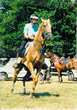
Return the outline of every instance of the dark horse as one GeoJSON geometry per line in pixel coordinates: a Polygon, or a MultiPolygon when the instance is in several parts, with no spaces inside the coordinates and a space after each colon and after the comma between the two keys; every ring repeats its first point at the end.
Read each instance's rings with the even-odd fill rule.
{"type": "Polygon", "coordinates": [[[51,58],[50,59],[53,63],[56,69],[57,69],[58,75],[58,82],[62,82],[63,81],[62,77],[61,70],[66,70],[71,71],[72,67],[73,69],[74,67],[77,72],[77,59],[76,58],[72,58],[72,59],[68,57],[68,58],[61,57],[61,58],[57,56],[57,55],[50,52],[49,51],[46,55],[47,58],[51,58]]]}
{"type": "Polygon", "coordinates": [[[23,58],[21,60],[19,68],[15,68],[15,70],[13,80],[12,93],[14,89],[14,85],[16,81],[17,77],[18,74],[23,67],[24,62],[27,61],[27,66],[29,70],[31,73],[33,81],[32,89],[31,92],[30,97],[34,97],[33,96],[35,92],[35,87],[38,81],[38,79],[42,66],[43,63],[45,58],[44,54],[45,46],[45,41],[51,39],[52,35],[51,37],[51,26],[49,18],[48,20],[45,20],[41,19],[42,23],[40,24],[38,32],[36,36],[35,35],[35,39],[32,43],[26,56],[23,58]],[[34,69],[35,68],[37,68],[37,74],[35,74],[34,69]]]}

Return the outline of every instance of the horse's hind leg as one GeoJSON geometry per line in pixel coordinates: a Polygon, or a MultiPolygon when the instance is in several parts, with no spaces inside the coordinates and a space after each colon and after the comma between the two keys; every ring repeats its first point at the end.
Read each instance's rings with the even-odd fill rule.
{"type": "Polygon", "coordinates": [[[17,76],[20,71],[23,67],[23,64],[26,60],[26,55],[24,59],[23,57],[21,60],[21,64],[20,62],[21,66],[19,68],[15,68],[14,71],[13,84],[11,91],[12,93],[14,90],[14,86],[17,79],[17,76]]]}
{"type": "Polygon", "coordinates": [[[35,81],[35,84],[37,84],[39,75],[40,75],[41,70],[42,66],[41,65],[39,69],[37,69],[37,73],[35,81]]]}
{"type": "Polygon", "coordinates": [[[50,75],[49,77],[50,71],[49,69],[51,68],[49,68],[47,69],[47,73],[46,80],[47,78],[47,83],[49,83],[50,77],[49,79],[50,75]]]}
{"type": "Polygon", "coordinates": [[[62,71],[60,74],[61,82],[63,82],[62,75],[62,71]]]}
{"type": "Polygon", "coordinates": [[[13,83],[11,91],[12,94],[14,90],[14,86],[17,79],[17,76],[14,75],[13,79],[13,83]]]}
{"type": "Polygon", "coordinates": [[[14,86],[17,79],[17,76],[19,72],[20,72],[23,67],[22,64],[19,68],[15,68],[14,71],[13,83],[11,91],[12,93],[14,90],[14,86]]]}
{"type": "Polygon", "coordinates": [[[43,74],[41,80],[42,80],[42,84],[44,84],[45,72],[45,70],[43,70],[42,73],[43,74]]]}
{"type": "Polygon", "coordinates": [[[13,80],[13,85],[11,91],[12,93],[14,90],[14,86],[17,79],[17,76],[19,72],[19,68],[16,69],[15,67],[15,70],[13,80]]]}
{"type": "Polygon", "coordinates": [[[25,82],[25,76],[23,79],[23,93],[25,94],[26,93],[25,82]]]}
{"type": "Polygon", "coordinates": [[[42,84],[44,84],[45,72],[44,70],[42,78],[42,84]]]}

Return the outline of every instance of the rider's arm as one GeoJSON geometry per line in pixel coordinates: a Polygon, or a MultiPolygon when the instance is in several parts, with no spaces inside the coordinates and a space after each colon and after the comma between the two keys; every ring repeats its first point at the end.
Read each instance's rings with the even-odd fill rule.
{"type": "Polygon", "coordinates": [[[34,40],[35,37],[33,36],[30,37],[25,34],[27,33],[24,33],[24,37],[25,39],[29,39],[34,40]]]}

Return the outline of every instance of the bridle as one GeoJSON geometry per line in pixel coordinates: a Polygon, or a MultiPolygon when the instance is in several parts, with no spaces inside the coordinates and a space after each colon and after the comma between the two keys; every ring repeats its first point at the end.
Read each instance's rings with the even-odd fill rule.
{"type": "Polygon", "coordinates": [[[49,33],[50,33],[52,32],[47,32],[43,31],[42,34],[42,35],[44,39],[44,41],[49,37],[49,33]]]}
{"type": "MultiPolygon", "coordinates": [[[[48,37],[49,37],[49,33],[52,33],[50,32],[46,32],[44,29],[42,32],[42,36],[44,40],[44,44],[42,44],[42,41],[38,40],[34,40],[40,43],[42,47],[41,49],[37,47],[35,43],[33,41],[33,44],[37,50],[41,51],[41,53],[40,58],[42,56],[44,49],[45,51],[46,43],[45,42],[48,37]]],[[[43,27],[46,28],[46,26],[43,27]]]]}
{"type": "Polygon", "coordinates": [[[34,40],[40,43],[42,47],[41,49],[36,46],[34,42],[33,43],[33,44],[36,48],[37,50],[42,51],[44,50],[45,46],[45,42],[47,37],[50,36],[48,34],[51,32],[44,32],[43,30],[42,35],[44,39],[44,44],[41,44],[43,43],[39,40],[34,40]],[[44,36],[48,36],[46,37],[44,36]]]}
{"type": "Polygon", "coordinates": [[[55,54],[52,59],[50,61],[52,64],[54,57],[55,59],[55,54]]]}

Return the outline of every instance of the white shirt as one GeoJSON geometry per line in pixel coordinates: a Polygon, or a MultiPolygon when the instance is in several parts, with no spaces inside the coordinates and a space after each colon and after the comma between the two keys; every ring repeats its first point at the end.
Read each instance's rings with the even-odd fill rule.
{"type": "Polygon", "coordinates": [[[31,37],[32,35],[36,35],[38,31],[38,27],[35,23],[35,25],[32,25],[31,23],[27,23],[29,24],[26,24],[24,28],[24,32],[22,33],[24,33],[28,36],[31,37]]]}

